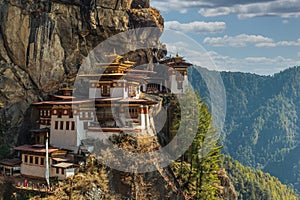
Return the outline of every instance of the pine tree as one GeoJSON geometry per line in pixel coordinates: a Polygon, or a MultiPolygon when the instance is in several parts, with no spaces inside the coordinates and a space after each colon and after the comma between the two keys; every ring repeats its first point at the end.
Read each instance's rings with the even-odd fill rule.
{"type": "MultiPolygon", "coordinates": [[[[196,124],[190,121],[190,117],[194,117],[191,115],[186,115],[179,120],[181,126],[185,123],[185,137],[190,137],[190,131],[196,131],[195,137],[188,151],[180,158],[179,162],[175,162],[173,165],[174,171],[178,174],[178,178],[182,188],[185,191],[186,195],[193,199],[217,199],[216,193],[220,184],[217,173],[219,171],[220,157],[220,151],[221,147],[219,144],[218,133],[213,129],[211,115],[207,107],[198,97],[193,104],[192,102],[185,110],[187,112],[193,110],[192,112],[198,111],[198,120],[196,120],[196,124]],[[192,130],[191,126],[196,126],[196,129],[192,130]]],[[[184,141],[184,138],[180,139],[184,141]]]]}

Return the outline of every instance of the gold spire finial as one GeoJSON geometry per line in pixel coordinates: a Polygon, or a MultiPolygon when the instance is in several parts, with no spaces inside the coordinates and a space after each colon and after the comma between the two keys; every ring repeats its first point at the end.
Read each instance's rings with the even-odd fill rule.
{"type": "Polygon", "coordinates": [[[49,138],[49,134],[47,130],[46,134],[46,138],[49,138]]]}

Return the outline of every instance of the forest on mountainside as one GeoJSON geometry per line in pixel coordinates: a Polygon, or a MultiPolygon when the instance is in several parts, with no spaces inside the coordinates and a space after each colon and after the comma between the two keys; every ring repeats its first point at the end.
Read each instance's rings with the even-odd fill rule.
{"type": "MultiPolygon", "coordinates": [[[[220,72],[226,92],[227,108],[222,144],[224,145],[223,152],[231,156],[243,164],[261,170],[279,178],[279,180],[298,191],[300,191],[300,159],[299,155],[300,151],[299,145],[300,139],[300,67],[293,67],[272,76],[262,76],[254,74],[235,72],[220,72]]],[[[191,82],[197,91],[200,91],[200,95],[209,106],[210,104],[209,92],[201,75],[208,73],[215,73],[202,68],[200,75],[195,69],[191,69],[190,78],[191,82]]]]}
{"type": "Polygon", "coordinates": [[[280,182],[276,177],[272,176],[268,173],[265,173],[260,170],[256,170],[249,167],[246,167],[237,161],[228,156],[224,156],[222,166],[226,171],[236,190],[238,194],[238,200],[266,200],[270,199],[293,200],[297,200],[297,196],[294,191],[290,189],[285,185],[280,182]]]}

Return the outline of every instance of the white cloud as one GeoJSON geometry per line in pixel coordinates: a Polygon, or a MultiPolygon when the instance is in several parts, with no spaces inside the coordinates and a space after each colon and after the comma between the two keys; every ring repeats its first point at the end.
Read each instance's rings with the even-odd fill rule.
{"type": "Polygon", "coordinates": [[[279,16],[284,18],[288,18],[292,17],[296,18],[300,17],[300,4],[299,0],[260,0],[259,2],[256,0],[246,0],[242,1],[230,0],[152,0],[151,5],[159,10],[167,12],[173,10],[181,12],[187,12],[189,8],[200,8],[199,13],[206,17],[220,16],[224,15],[235,14],[240,18],[248,18],[260,16],[279,16]]]}
{"type": "Polygon", "coordinates": [[[218,47],[222,46],[239,47],[243,47],[249,45],[247,44],[266,43],[271,43],[274,41],[270,38],[259,35],[255,35],[239,34],[241,35],[233,36],[234,37],[226,35],[222,37],[206,37],[203,41],[204,43],[212,46],[216,46],[218,47]]]}
{"type": "Polygon", "coordinates": [[[300,38],[295,41],[285,41],[273,42],[267,43],[269,42],[263,43],[257,43],[256,46],[259,47],[272,47],[287,46],[300,46],[300,38]]]}
{"type": "Polygon", "coordinates": [[[300,52],[299,52],[297,54],[300,58],[300,52]]]}
{"type": "Polygon", "coordinates": [[[218,7],[216,8],[201,8],[199,11],[200,14],[206,17],[211,17],[227,15],[235,13],[235,7],[218,7]]]}
{"type": "Polygon", "coordinates": [[[181,23],[177,21],[167,21],[169,22],[165,22],[165,28],[177,31],[188,33],[198,33],[196,34],[205,33],[212,33],[223,32],[226,28],[226,23],[222,22],[210,22],[196,21],[188,23],[181,23]]]}
{"type": "Polygon", "coordinates": [[[277,1],[264,2],[244,4],[230,4],[232,5],[218,7],[218,6],[210,8],[201,8],[199,11],[200,14],[206,17],[212,17],[232,14],[236,14],[239,18],[250,18],[260,16],[279,16],[285,18],[296,17],[294,18],[300,17],[300,4],[299,0],[275,0],[277,1]]]}
{"type": "Polygon", "coordinates": [[[295,41],[280,41],[276,42],[271,39],[271,38],[260,35],[255,35],[239,34],[241,35],[234,36],[230,36],[226,35],[222,37],[206,37],[203,41],[205,44],[216,47],[244,47],[251,44],[255,45],[257,47],[277,47],[300,46],[300,38],[295,41]]]}
{"type": "Polygon", "coordinates": [[[182,12],[182,10],[187,10],[188,8],[197,7],[209,6],[213,6],[213,4],[209,2],[202,1],[196,0],[154,0],[152,1],[151,2],[151,6],[161,11],[167,12],[171,10],[176,10],[180,12],[182,12]]]}
{"type": "Polygon", "coordinates": [[[271,75],[275,73],[277,73],[289,67],[294,67],[292,66],[300,65],[300,60],[295,60],[290,58],[286,58],[281,56],[273,57],[255,57],[237,58],[226,56],[217,53],[217,52],[211,51],[213,52],[209,52],[209,54],[212,59],[216,64],[218,69],[222,69],[225,71],[234,71],[247,72],[254,73],[262,75],[271,75]]]}
{"type": "Polygon", "coordinates": [[[253,63],[259,63],[259,64],[263,63],[267,65],[279,63],[289,63],[293,62],[293,60],[288,58],[285,58],[281,56],[278,56],[274,58],[260,57],[247,57],[246,56],[245,61],[253,63]]]}

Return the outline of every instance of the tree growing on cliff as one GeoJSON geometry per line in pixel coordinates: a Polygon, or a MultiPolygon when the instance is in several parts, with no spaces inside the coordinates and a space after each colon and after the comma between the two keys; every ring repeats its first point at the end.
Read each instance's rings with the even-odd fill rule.
{"type": "MultiPolygon", "coordinates": [[[[220,182],[218,178],[218,174],[220,162],[220,151],[222,147],[219,144],[218,134],[215,130],[212,125],[212,118],[206,105],[199,99],[196,99],[197,103],[196,109],[198,109],[198,119],[197,124],[189,124],[197,126],[197,132],[193,141],[189,149],[177,162],[173,163],[172,167],[176,174],[181,185],[182,189],[189,198],[194,199],[217,199],[216,194],[219,188],[220,182]]],[[[185,120],[189,120],[188,117],[179,120],[173,119],[181,123],[185,120]]],[[[185,135],[190,136],[189,127],[187,127],[185,135]]],[[[191,109],[195,109],[195,107],[191,107],[191,109]]],[[[182,140],[185,138],[181,138],[182,140]]]]}

